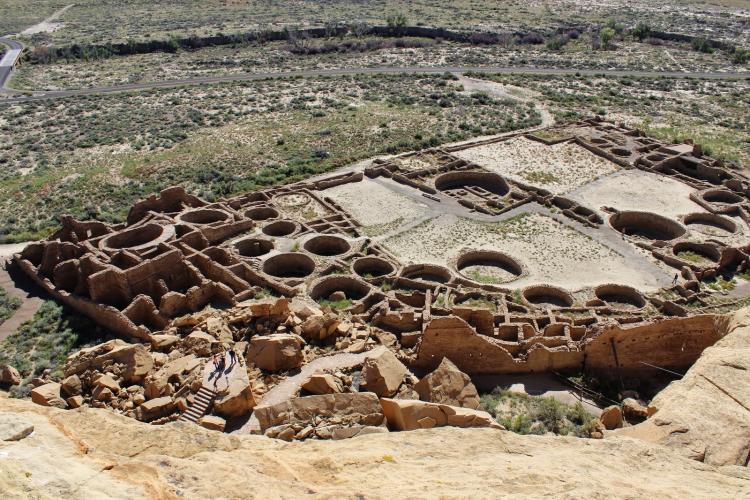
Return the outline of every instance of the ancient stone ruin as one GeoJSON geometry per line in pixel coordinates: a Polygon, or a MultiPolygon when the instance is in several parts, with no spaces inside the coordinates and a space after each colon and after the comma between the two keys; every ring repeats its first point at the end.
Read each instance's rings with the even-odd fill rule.
{"type": "MultiPolygon", "coordinates": [[[[442,423],[492,425],[474,413],[455,415],[455,406],[423,397],[413,373],[430,373],[448,358],[455,369],[470,375],[576,371],[620,376],[648,374],[655,367],[684,370],[723,335],[716,316],[705,312],[709,295],[700,283],[747,272],[748,228],[750,182],[738,172],[704,155],[696,144],[665,145],[635,130],[596,119],[536,132],[422,151],[374,162],[365,169],[270,189],[210,203],[174,186],[135,204],[122,225],[62,218],[63,228],[45,241],[31,244],[14,258],[23,271],[58,300],[83,313],[122,338],[70,360],[66,375],[80,379],[50,389],[65,407],[95,401],[146,421],[164,423],[205,402],[193,421],[212,411],[229,419],[244,416],[261,401],[263,409],[255,411],[252,426],[283,438],[348,436],[384,427],[384,414],[392,428],[405,429],[442,423]],[[390,243],[395,236],[406,238],[422,224],[446,214],[484,224],[506,221],[528,211],[627,256],[625,261],[658,277],[649,287],[613,282],[568,287],[564,281],[546,282],[530,259],[534,253],[517,254],[506,248],[462,247],[420,262],[403,256],[390,243]],[[584,191],[552,191],[540,184],[501,174],[466,159],[464,153],[498,147],[511,140],[527,140],[534,148],[574,147],[612,170],[664,180],[690,193],[684,199],[696,209],[676,217],[635,207],[585,206],[584,191]],[[368,207],[368,189],[387,189],[430,213],[420,221],[395,221],[379,233],[359,220],[335,195],[336,189],[363,188],[357,204],[368,207]],[[353,364],[315,375],[307,389],[295,386],[289,394],[312,393],[317,400],[264,401],[257,385],[271,391],[283,382],[284,374],[324,358],[336,350],[360,357],[353,364]],[[204,390],[203,370],[211,354],[221,346],[232,346],[247,361],[249,374],[226,386],[224,394],[204,390]],[[393,357],[378,383],[367,379],[367,353],[378,344],[393,357]],[[314,405],[328,421],[334,415],[351,425],[311,427],[305,405],[314,405]]],[[[584,190],[600,181],[595,176],[575,188],[584,190]]]]}

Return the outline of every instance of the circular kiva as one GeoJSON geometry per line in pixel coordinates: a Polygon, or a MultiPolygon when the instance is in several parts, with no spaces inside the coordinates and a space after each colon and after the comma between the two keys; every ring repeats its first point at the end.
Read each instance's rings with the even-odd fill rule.
{"type": "Polygon", "coordinates": [[[725,204],[735,204],[743,201],[742,197],[731,191],[723,189],[712,189],[702,193],[701,196],[706,202],[725,204]]]}
{"type": "Polygon", "coordinates": [[[684,235],[687,230],[680,223],[659,215],[650,212],[628,211],[623,211],[611,216],[609,220],[612,227],[616,230],[628,236],[638,236],[653,240],[661,240],[665,241],[675,239],[684,235]]]}
{"type": "Polygon", "coordinates": [[[126,249],[135,251],[142,250],[153,247],[172,238],[175,234],[175,230],[173,225],[161,225],[152,222],[136,227],[117,232],[102,239],[99,243],[99,248],[106,250],[115,250],[126,249]]]}
{"type": "Polygon", "coordinates": [[[230,214],[222,210],[205,208],[207,209],[197,209],[184,212],[177,216],[176,218],[178,222],[184,222],[199,225],[203,225],[218,222],[224,222],[231,218],[230,214]]]}
{"type": "Polygon", "coordinates": [[[263,233],[269,236],[278,237],[282,237],[291,235],[298,230],[298,226],[295,222],[288,220],[279,220],[266,225],[262,229],[263,233]]]}
{"type": "Polygon", "coordinates": [[[292,208],[296,208],[303,207],[311,202],[312,200],[310,196],[304,193],[293,193],[291,194],[285,194],[277,196],[273,200],[276,204],[282,207],[292,208]]]}
{"type": "Polygon", "coordinates": [[[523,297],[530,304],[540,306],[569,307],[573,305],[573,297],[565,290],[561,288],[549,285],[537,285],[526,288],[522,293],[523,297]]]}
{"type": "Polygon", "coordinates": [[[517,279],[524,274],[524,269],[520,262],[508,255],[500,252],[487,250],[477,250],[464,253],[456,260],[456,269],[462,276],[470,280],[480,283],[505,283],[517,279]]]}
{"type": "Polygon", "coordinates": [[[367,296],[373,289],[370,285],[356,278],[349,276],[329,276],[319,280],[311,287],[310,296],[313,300],[328,300],[333,293],[340,292],[347,300],[360,300],[367,296]]]}
{"type": "Polygon", "coordinates": [[[604,284],[595,288],[594,293],[597,298],[613,306],[619,306],[634,307],[639,309],[644,307],[646,302],[642,294],[632,287],[624,285],[610,284],[604,284]]]}
{"type": "Polygon", "coordinates": [[[320,256],[335,256],[345,254],[351,250],[351,246],[347,240],[338,236],[330,235],[318,235],[311,238],[304,243],[303,248],[310,253],[320,256]]]}
{"type": "Polygon", "coordinates": [[[373,256],[366,256],[355,260],[352,265],[352,269],[356,274],[365,278],[373,278],[391,275],[395,270],[394,266],[388,261],[382,258],[373,256]]]}
{"type": "Polygon", "coordinates": [[[260,206],[247,209],[244,213],[245,217],[249,218],[255,221],[263,221],[279,217],[279,212],[275,209],[271,207],[260,206]]]}
{"type": "Polygon", "coordinates": [[[675,256],[683,260],[700,264],[700,260],[703,260],[713,262],[718,262],[721,257],[721,251],[715,246],[707,243],[685,242],[678,242],[672,247],[672,251],[675,256]],[[685,253],[690,252],[692,258],[685,258],[685,253]],[[698,262],[694,262],[697,256],[698,262]]]}
{"type": "Polygon", "coordinates": [[[234,243],[234,247],[241,256],[248,257],[258,257],[269,253],[274,247],[274,243],[268,240],[257,238],[246,238],[235,242],[234,243]]]}
{"type": "Polygon", "coordinates": [[[654,153],[647,156],[646,155],[646,159],[653,162],[659,162],[664,160],[668,157],[666,155],[659,153],[654,153]]]}
{"type": "Polygon", "coordinates": [[[443,174],[435,179],[435,188],[441,191],[464,188],[478,187],[496,195],[505,196],[509,191],[509,187],[506,181],[498,174],[486,172],[464,171],[456,171],[443,174]]]}
{"type": "Polygon", "coordinates": [[[402,272],[401,277],[408,279],[422,281],[426,281],[438,283],[446,283],[450,282],[453,276],[450,270],[442,266],[429,264],[417,264],[405,267],[402,272]]]}
{"type": "Polygon", "coordinates": [[[684,224],[697,231],[703,233],[716,236],[728,233],[735,233],[737,230],[737,224],[729,218],[715,214],[704,212],[698,212],[685,215],[683,219],[684,224]]]}
{"type": "Polygon", "coordinates": [[[280,278],[303,278],[312,274],[315,269],[315,263],[312,258],[304,254],[297,252],[291,252],[274,255],[263,262],[262,270],[269,275],[280,278]]]}

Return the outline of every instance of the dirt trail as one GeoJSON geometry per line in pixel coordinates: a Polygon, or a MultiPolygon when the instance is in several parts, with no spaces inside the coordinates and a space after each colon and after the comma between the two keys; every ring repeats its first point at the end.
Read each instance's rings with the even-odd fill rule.
{"type": "Polygon", "coordinates": [[[24,35],[31,35],[46,32],[52,32],[58,29],[62,26],[62,23],[58,23],[54,22],[60,17],[69,9],[76,4],[70,4],[57,11],[39,23],[32,26],[26,29],[19,34],[24,35]]]}
{"type": "MultiPolygon", "coordinates": [[[[386,349],[382,346],[373,350],[360,353],[340,353],[335,355],[318,358],[303,366],[298,374],[286,379],[264,395],[259,405],[264,407],[274,405],[291,399],[299,390],[301,386],[310,376],[319,371],[334,371],[340,369],[349,368],[363,363],[365,359],[386,349]]],[[[254,415],[240,428],[233,433],[249,433],[260,430],[259,422],[254,415]]]]}
{"type": "Polygon", "coordinates": [[[26,290],[18,287],[15,281],[9,273],[7,268],[8,264],[4,257],[0,254],[0,286],[7,292],[9,296],[19,298],[22,302],[21,307],[9,318],[0,324],[0,341],[5,339],[13,333],[25,322],[31,319],[41,306],[43,302],[42,298],[32,295],[26,290]]]}

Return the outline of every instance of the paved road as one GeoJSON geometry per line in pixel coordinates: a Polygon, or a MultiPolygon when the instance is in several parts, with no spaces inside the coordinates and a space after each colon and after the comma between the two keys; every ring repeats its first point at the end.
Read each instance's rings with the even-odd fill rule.
{"type": "Polygon", "coordinates": [[[575,75],[592,76],[596,75],[619,76],[718,79],[743,79],[750,78],[750,72],[734,73],[711,72],[645,71],[613,70],[584,70],[553,68],[448,66],[430,67],[408,66],[410,67],[385,67],[315,70],[308,70],[284,72],[250,73],[190,78],[186,79],[128,84],[113,86],[58,91],[38,92],[31,95],[0,99],[0,103],[10,103],[61,98],[76,96],[117,93],[136,90],[143,90],[228,82],[261,80],[275,78],[286,78],[328,76],[339,76],[365,74],[438,74],[447,72],[461,74],[472,72],[479,73],[546,75],[575,75]]]}
{"type": "Polygon", "coordinates": [[[23,45],[15,40],[0,37],[0,44],[8,45],[9,49],[0,62],[0,89],[4,88],[12,70],[12,69],[21,53],[23,49],[23,45]]]}

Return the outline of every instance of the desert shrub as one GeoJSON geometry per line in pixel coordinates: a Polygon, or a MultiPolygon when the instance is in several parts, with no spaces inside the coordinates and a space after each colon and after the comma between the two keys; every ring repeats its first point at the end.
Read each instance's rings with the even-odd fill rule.
{"type": "Polygon", "coordinates": [[[703,53],[713,53],[713,49],[710,43],[707,39],[703,38],[695,38],[691,43],[693,50],[703,53]]]}
{"type": "Polygon", "coordinates": [[[737,64],[745,64],[750,62],[750,49],[746,49],[735,47],[731,53],[730,60],[731,58],[732,63],[737,64]]]}
{"type": "Polygon", "coordinates": [[[606,49],[610,48],[613,39],[615,35],[615,30],[609,27],[605,27],[600,31],[599,35],[603,48],[606,49]]]}
{"type": "Polygon", "coordinates": [[[650,36],[651,28],[649,24],[645,22],[639,22],[631,32],[632,36],[637,40],[642,41],[650,36]]]}
{"type": "Polygon", "coordinates": [[[569,42],[570,38],[566,35],[559,35],[552,38],[547,42],[546,47],[551,50],[559,50],[563,47],[569,42]]]}

